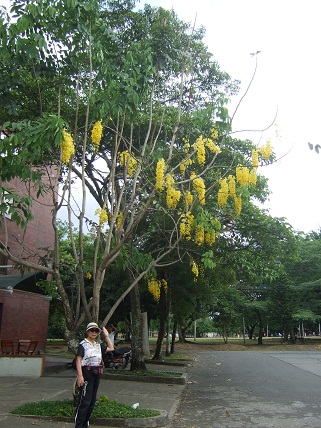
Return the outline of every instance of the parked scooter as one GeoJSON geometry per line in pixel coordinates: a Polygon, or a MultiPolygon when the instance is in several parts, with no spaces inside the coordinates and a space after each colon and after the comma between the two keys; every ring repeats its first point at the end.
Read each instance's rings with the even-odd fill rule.
{"type": "Polygon", "coordinates": [[[123,370],[127,367],[132,355],[131,348],[127,347],[122,347],[114,349],[112,352],[104,353],[103,351],[103,360],[105,368],[115,370],[123,370]]]}

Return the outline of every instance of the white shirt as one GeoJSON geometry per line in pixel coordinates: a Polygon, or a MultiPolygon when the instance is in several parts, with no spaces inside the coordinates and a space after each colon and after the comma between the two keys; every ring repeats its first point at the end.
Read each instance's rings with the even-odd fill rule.
{"type": "Polygon", "coordinates": [[[77,354],[75,355],[83,357],[81,362],[82,366],[96,366],[101,364],[102,358],[101,348],[100,344],[99,344],[95,342],[94,345],[86,339],[85,339],[80,342],[80,343],[78,347],[77,354]]]}

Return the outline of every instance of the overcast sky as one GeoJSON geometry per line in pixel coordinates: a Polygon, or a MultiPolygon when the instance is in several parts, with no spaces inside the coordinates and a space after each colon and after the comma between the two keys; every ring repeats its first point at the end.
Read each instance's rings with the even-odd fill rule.
{"type": "MultiPolygon", "coordinates": [[[[291,0],[154,0],[147,3],[175,10],[180,18],[189,22],[196,20],[197,26],[203,25],[206,29],[205,42],[223,70],[227,72],[234,78],[241,80],[243,91],[247,86],[254,70],[255,58],[249,54],[258,51],[258,70],[251,90],[244,100],[234,120],[233,130],[250,129],[264,129],[272,122],[276,111],[278,111],[276,122],[280,130],[281,138],[275,139],[275,126],[263,134],[259,132],[240,134],[258,144],[271,136],[274,150],[280,160],[274,165],[260,171],[269,178],[269,186],[272,192],[269,202],[265,205],[273,216],[285,217],[295,229],[304,231],[317,230],[321,227],[321,203],[320,199],[321,169],[321,155],[309,150],[308,143],[321,144],[320,126],[321,80],[320,42],[321,38],[320,11],[321,4],[319,0],[296,1],[291,0]]],[[[230,107],[232,112],[238,100],[237,98],[230,107]]],[[[146,2],[140,1],[140,8],[146,2]]]]}

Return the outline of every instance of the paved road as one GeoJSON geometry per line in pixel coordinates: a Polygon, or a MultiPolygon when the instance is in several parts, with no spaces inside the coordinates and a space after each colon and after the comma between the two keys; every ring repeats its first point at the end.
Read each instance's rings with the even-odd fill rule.
{"type": "Polygon", "coordinates": [[[253,428],[321,428],[321,353],[313,351],[309,352],[243,352],[203,352],[199,354],[197,363],[188,370],[188,383],[181,397],[181,401],[170,427],[175,428],[253,428]]]}

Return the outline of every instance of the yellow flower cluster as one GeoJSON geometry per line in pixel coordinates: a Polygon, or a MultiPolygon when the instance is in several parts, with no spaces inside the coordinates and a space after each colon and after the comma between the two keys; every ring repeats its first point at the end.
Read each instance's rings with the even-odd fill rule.
{"type": "Polygon", "coordinates": [[[189,210],[186,214],[183,214],[181,219],[180,226],[180,233],[186,240],[190,240],[191,238],[191,234],[194,224],[194,217],[189,210]]]}
{"type": "Polygon", "coordinates": [[[185,153],[188,153],[190,148],[190,145],[189,140],[188,140],[184,138],[182,138],[182,140],[184,143],[184,149],[185,153]]]}
{"type": "Polygon", "coordinates": [[[174,180],[171,174],[166,174],[166,203],[168,208],[175,209],[179,200],[181,196],[181,192],[180,191],[175,189],[173,185],[174,184],[174,180]]]}
{"type": "Polygon", "coordinates": [[[148,291],[152,294],[153,298],[157,301],[159,301],[160,297],[160,290],[159,281],[153,278],[151,278],[148,282],[148,291]]]}
{"type": "Polygon", "coordinates": [[[195,278],[196,276],[195,281],[196,279],[199,275],[199,270],[197,265],[195,261],[193,259],[191,262],[191,268],[192,272],[195,276],[195,278]]]}
{"type": "Polygon", "coordinates": [[[94,150],[97,151],[99,147],[102,135],[102,131],[103,129],[102,124],[102,120],[99,120],[94,124],[91,135],[91,139],[94,146],[94,150]]]}
{"type": "Polygon", "coordinates": [[[198,195],[198,199],[201,205],[204,205],[205,203],[205,193],[206,189],[205,188],[205,184],[202,178],[201,177],[193,178],[197,176],[195,175],[197,174],[193,173],[190,178],[192,179],[193,183],[193,187],[195,191],[196,191],[198,195]]]}
{"type": "Polygon", "coordinates": [[[256,185],[257,179],[257,173],[256,168],[252,168],[254,169],[250,170],[249,177],[249,184],[252,184],[254,186],[256,185]]]}
{"type": "Polygon", "coordinates": [[[156,171],[156,189],[159,190],[163,190],[164,188],[164,183],[165,165],[165,161],[163,158],[157,162],[156,171]]]}
{"type": "Polygon", "coordinates": [[[66,132],[66,130],[63,130],[63,140],[61,144],[61,158],[63,163],[68,164],[71,157],[75,152],[75,150],[73,140],[70,134],[71,133],[66,132]]]}
{"type": "Polygon", "coordinates": [[[219,135],[218,130],[214,127],[212,130],[211,137],[215,140],[217,139],[219,135]]]}
{"type": "Polygon", "coordinates": [[[106,205],[104,205],[103,208],[99,208],[95,211],[95,215],[99,215],[99,225],[102,226],[106,223],[108,222],[108,216],[106,208],[106,205]]]}
{"type": "Polygon", "coordinates": [[[193,148],[196,150],[197,154],[197,158],[199,165],[203,166],[205,162],[206,157],[204,141],[202,136],[199,136],[196,141],[193,145],[193,148]]]}
{"type": "Polygon", "coordinates": [[[257,168],[259,164],[259,157],[258,159],[259,154],[257,149],[253,149],[252,152],[252,166],[253,168],[257,168]]]}
{"type": "Polygon", "coordinates": [[[234,200],[236,215],[238,216],[240,215],[242,207],[242,201],[241,196],[236,196],[236,195],[234,196],[234,200]]]}
{"type": "Polygon", "coordinates": [[[193,195],[188,189],[185,193],[186,203],[187,207],[190,207],[192,205],[193,201],[193,195]]]}
{"type": "Polygon", "coordinates": [[[158,302],[160,298],[160,294],[161,286],[162,288],[163,286],[166,293],[168,289],[168,285],[166,280],[165,279],[159,280],[154,279],[156,278],[151,278],[148,282],[148,290],[152,295],[154,299],[158,302]]]}
{"type": "Polygon", "coordinates": [[[236,188],[235,177],[233,175],[229,175],[228,178],[228,183],[229,191],[230,195],[234,197],[236,194],[236,188]]]}
{"type": "Polygon", "coordinates": [[[88,271],[86,274],[86,277],[89,281],[92,277],[92,274],[88,271]]]}
{"type": "Polygon", "coordinates": [[[119,152],[120,164],[123,166],[127,165],[127,170],[129,177],[132,177],[137,167],[138,163],[134,156],[126,150],[120,153],[119,152]]]}
{"type": "Polygon", "coordinates": [[[210,245],[213,245],[215,243],[216,239],[216,234],[215,230],[211,229],[212,230],[208,230],[205,235],[205,242],[210,245]]]}
{"type": "Polygon", "coordinates": [[[195,241],[196,245],[201,246],[204,242],[205,237],[204,226],[200,224],[199,223],[196,227],[195,234],[195,241]]]}
{"type": "Polygon", "coordinates": [[[223,207],[226,205],[229,194],[229,189],[228,182],[226,178],[224,178],[220,180],[220,187],[218,193],[218,202],[219,206],[223,207]]]}
{"type": "Polygon", "coordinates": [[[260,148],[260,152],[263,158],[263,159],[268,160],[271,156],[272,152],[271,141],[268,139],[265,146],[264,146],[260,148]]]}
{"type": "MultiPolygon", "coordinates": [[[[224,207],[227,202],[228,196],[231,196],[234,200],[236,215],[239,216],[241,212],[242,206],[242,201],[241,196],[236,194],[236,188],[235,177],[229,174],[228,178],[221,179],[220,184],[220,188],[218,192],[218,202],[219,206],[224,207]]],[[[244,185],[249,183],[255,185],[256,183],[256,169],[248,170],[248,168],[242,169],[243,167],[239,167],[240,169],[236,171],[238,171],[240,175],[239,179],[244,180],[244,185]]]]}
{"type": "Polygon", "coordinates": [[[189,165],[193,164],[192,158],[191,160],[190,158],[180,164],[180,166],[179,166],[181,174],[184,175],[185,173],[186,167],[189,165]]]}
{"type": "Polygon", "coordinates": [[[249,181],[249,168],[242,166],[237,166],[236,169],[236,178],[237,182],[241,185],[247,185],[249,181]]]}
{"type": "Polygon", "coordinates": [[[237,182],[241,185],[246,185],[251,184],[255,186],[256,184],[257,177],[256,168],[249,170],[249,168],[243,166],[240,166],[236,167],[236,178],[237,182]]]}
{"type": "Polygon", "coordinates": [[[120,230],[122,223],[123,218],[123,214],[124,213],[120,212],[117,217],[116,222],[116,223],[117,230],[120,230]]]}
{"type": "Polygon", "coordinates": [[[211,152],[215,154],[217,154],[221,153],[221,149],[218,145],[214,143],[212,139],[207,138],[207,139],[204,140],[206,147],[208,147],[211,152]]]}

